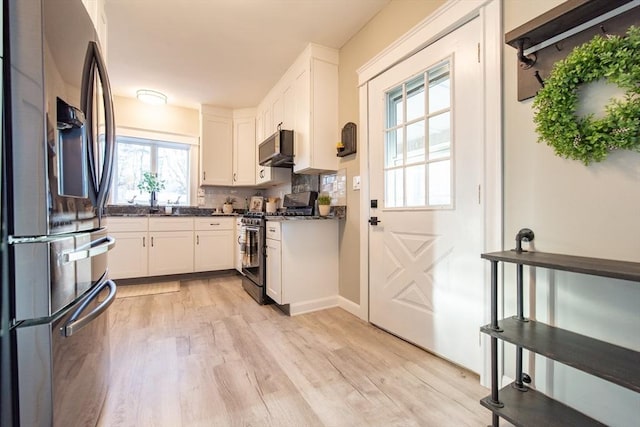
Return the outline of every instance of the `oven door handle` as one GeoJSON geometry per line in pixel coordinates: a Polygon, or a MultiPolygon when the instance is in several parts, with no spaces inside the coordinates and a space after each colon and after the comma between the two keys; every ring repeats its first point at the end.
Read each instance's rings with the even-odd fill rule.
{"type": "Polygon", "coordinates": [[[62,262],[65,263],[75,262],[84,259],[90,258],[104,253],[112,249],[115,244],[115,238],[109,236],[105,236],[90,243],[88,249],[81,249],[65,253],[62,254],[62,262]]]}
{"type": "Polygon", "coordinates": [[[117,291],[116,285],[113,280],[107,280],[96,287],[87,298],[73,314],[61,330],[61,334],[65,337],[70,337],[86,326],[105,311],[114,302],[117,291]],[[79,318],[90,302],[97,298],[100,293],[105,287],[109,287],[109,294],[106,299],[102,302],[89,313],[84,316],[79,318]]]}
{"type": "Polygon", "coordinates": [[[246,226],[245,229],[247,231],[254,232],[258,232],[260,231],[260,227],[258,226],[254,227],[246,226]]]}

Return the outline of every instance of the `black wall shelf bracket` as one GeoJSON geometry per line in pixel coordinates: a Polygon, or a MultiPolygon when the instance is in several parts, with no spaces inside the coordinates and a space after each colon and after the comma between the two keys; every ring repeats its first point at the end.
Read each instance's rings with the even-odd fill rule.
{"type": "Polygon", "coordinates": [[[577,46],[589,41],[597,34],[624,35],[631,25],[640,25],[640,0],[569,0],[505,34],[505,43],[515,48],[520,65],[518,69],[518,100],[522,101],[534,96],[540,88],[544,86],[544,80],[548,77],[555,62],[564,58],[577,46]]]}
{"type": "Polygon", "coordinates": [[[520,67],[527,69],[531,68],[536,62],[537,58],[534,53],[527,55],[524,54],[524,50],[525,38],[517,39],[516,45],[517,43],[517,56],[520,63],[520,67]]]}

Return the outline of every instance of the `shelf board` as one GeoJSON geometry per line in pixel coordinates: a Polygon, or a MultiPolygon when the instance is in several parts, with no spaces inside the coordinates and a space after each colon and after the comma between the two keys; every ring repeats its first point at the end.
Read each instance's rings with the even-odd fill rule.
{"type": "Polygon", "coordinates": [[[506,318],[498,323],[504,332],[497,332],[488,325],[481,327],[481,331],[492,336],[522,347],[551,359],[634,391],[640,392],[640,353],[632,350],[542,323],[534,321],[523,322],[513,318],[506,318]]]}
{"type": "Polygon", "coordinates": [[[480,400],[480,404],[516,426],[545,426],[549,427],[558,426],[573,426],[577,427],[600,426],[605,425],[533,389],[529,389],[525,392],[516,389],[509,385],[499,391],[499,400],[505,405],[501,409],[491,405],[489,396],[480,400]]]}
{"type": "Polygon", "coordinates": [[[572,28],[576,27],[619,7],[631,1],[632,0],[568,0],[556,7],[505,34],[505,42],[511,46],[517,48],[518,40],[525,39],[524,49],[536,45],[560,34],[572,28]]]}
{"type": "Polygon", "coordinates": [[[494,252],[482,254],[481,258],[493,261],[500,261],[546,268],[586,274],[597,276],[640,282],[640,263],[594,258],[539,252],[524,252],[518,253],[513,250],[509,251],[494,252]]]}

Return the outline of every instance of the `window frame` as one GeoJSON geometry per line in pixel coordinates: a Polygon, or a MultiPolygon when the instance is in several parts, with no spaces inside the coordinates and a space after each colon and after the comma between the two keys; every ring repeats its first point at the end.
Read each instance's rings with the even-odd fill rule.
{"type": "Polygon", "coordinates": [[[384,179],[383,206],[385,210],[396,211],[422,211],[451,210],[455,209],[455,159],[454,114],[455,110],[454,101],[454,58],[452,54],[435,62],[421,71],[388,89],[385,93],[385,103],[386,107],[384,120],[383,173],[384,179]],[[445,162],[449,161],[450,204],[429,204],[429,164],[445,162]],[[449,128],[450,132],[449,155],[440,157],[429,158],[429,119],[449,112],[449,128]],[[449,83],[449,106],[429,113],[429,93],[428,89],[431,82],[438,81],[437,77],[429,80],[429,72],[448,64],[447,72],[449,83]],[[406,172],[407,168],[417,165],[424,165],[424,205],[412,206],[407,206],[407,197],[406,172]],[[423,159],[419,161],[408,161],[407,154],[408,149],[407,132],[407,127],[419,122],[424,122],[424,136],[423,159]],[[415,117],[407,121],[407,96],[418,87],[407,90],[407,86],[419,77],[423,76],[422,83],[424,94],[424,110],[422,116],[415,117]],[[387,206],[387,171],[402,170],[402,206],[387,206]],[[402,130],[402,156],[401,163],[389,166],[387,156],[388,134],[402,130]],[[402,101],[402,122],[398,123],[397,114],[397,108],[391,108],[391,100],[395,100],[395,106],[402,101]],[[390,118],[389,111],[393,111],[396,116],[392,121],[390,118]],[[395,92],[397,94],[393,99],[389,96],[395,92]]]}
{"type": "MultiPolygon", "coordinates": [[[[192,201],[195,200],[195,195],[197,184],[197,168],[198,138],[192,136],[145,130],[118,127],[116,131],[116,138],[114,150],[114,160],[112,178],[112,185],[109,197],[109,203],[114,205],[127,206],[127,202],[116,202],[117,190],[116,182],[118,166],[117,157],[117,147],[119,138],[136,139],[141,141],[140,145],[146,145],[150,147],[150,167],[152,172],[157,172],[157,151],[158,147],[171,148],[177,148],[177,146],[184,146],[184,150],[187,151],[187,195],[186,200],[181,200],[177,206],[190,206],[192,201]]],[[[141,204],[146,204],[142,200],[141,204]]],[[[134,144],[137,142],[130,142],[134,144]]]]}

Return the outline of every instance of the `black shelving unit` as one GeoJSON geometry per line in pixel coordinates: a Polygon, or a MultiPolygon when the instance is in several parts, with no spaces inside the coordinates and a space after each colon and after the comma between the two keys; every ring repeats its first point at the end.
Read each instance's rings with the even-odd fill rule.
{"type": "Polygon", "coordinates": [[[541,267],[596,276],[640,282],[640,263],[548,253],[522,251],[520,241],[517,250],[486,253],[480,256],[491,262],[491,323],[481,327],[481,331],[491,337],[491,395],[481,400],[480,404],[492,411],[494,427],[499,425],[499,417],[519,426],[596,426],[605,425],[527,386],[530,379],[522,370],[522,349],[528,350],[636,392],[640,392],[640,353],[629,349],[539,322],[523,318],[523,266],[541,267]],[[497,316],[498,292],[498,262],[516,264],[517,308],[516,316],[499,320],[497,316]],[[515,382],[499,390],[498,373],[498,339],[514,344],[516,348],[516,377],[515,382]]]}

